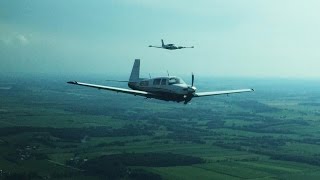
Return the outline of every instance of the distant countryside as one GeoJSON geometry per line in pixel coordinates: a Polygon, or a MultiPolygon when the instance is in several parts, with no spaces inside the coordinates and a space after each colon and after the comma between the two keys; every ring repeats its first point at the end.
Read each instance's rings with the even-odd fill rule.
{"type": "MultiPolygon", "coordinates": [[[[187,105],[137,97],[129,95],[71,86],[67,84],[65,78],[23,76],[2,76],[0,80],[0,179],[303,179],[320,179],[320,85],[310,80],[240,79],[235,80],[206,78],[198,81],[198,86],[204,89],[221,89],[241,85],[255,87],[255,93],[218,96],[199,99],[195,99],[187,105]]],[[[104,84],[104,77],[85,77],[97,80],[104,84]]]]}

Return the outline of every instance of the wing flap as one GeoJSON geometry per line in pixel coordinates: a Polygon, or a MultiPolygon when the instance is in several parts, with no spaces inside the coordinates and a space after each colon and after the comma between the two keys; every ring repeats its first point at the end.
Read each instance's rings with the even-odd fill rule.
{"type": "Polygon", "coordinates": [[[93,84],[85,83],[74,81],[70,81],[66,83],[77,85],[89,87],[99,89],[108,90],[118,92],[130,94],[142,96],[148,97],[150,94],[150,96],[154,94],[152,94],[144,91],[134,90],[128,89],[115,87],[99,85],[93,84]]]}
{"type": "Polygon", "coordinates": [[[204,92],[199,92],[194,94],[194,97],[211,96],[219,95],[230,94],[237,93],[250,92],[254,91],[254,89],[241,89],[237,90],[228,90],[220,91],[204,92]]]}

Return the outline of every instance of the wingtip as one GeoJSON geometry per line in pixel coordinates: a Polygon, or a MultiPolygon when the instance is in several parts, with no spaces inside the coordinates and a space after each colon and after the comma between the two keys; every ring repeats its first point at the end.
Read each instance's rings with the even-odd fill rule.
{"type": "Polygon", "coordinates": [[[251,91],[255,91],[252,87],[251,91]]]}

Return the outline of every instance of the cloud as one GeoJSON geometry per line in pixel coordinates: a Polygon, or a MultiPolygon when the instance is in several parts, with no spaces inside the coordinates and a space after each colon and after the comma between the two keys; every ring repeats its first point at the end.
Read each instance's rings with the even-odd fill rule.
{"type": "Polygon", "coordinates": [[[25,35],[19,34],[16,36],[16,38],[19,42],[21,45],[26,45],[30,42],[29,41],[26,37],[25,35]]]}
{"type": "Polygon", "coordinates": [[[30,43],[30,37],[32,37],[32,35],[30,32],[23,30],[22,30],[21,26],[17,26],[10,24],[1,22],[0,25],[0,43],[1,45],[10,46],[24,46],[30,43]]]}
{"type": "Polygon", "coordinates": [[[20,45],[24,46],[29,44],[30,42],[29,38],[26,37],[28,36],[21,34],[6,34],[6,35],[1,37],[0,35],[0,43],[1,41],[4,45],[9,46],[13,45],[17,46],[15,45],[20,45]]]}

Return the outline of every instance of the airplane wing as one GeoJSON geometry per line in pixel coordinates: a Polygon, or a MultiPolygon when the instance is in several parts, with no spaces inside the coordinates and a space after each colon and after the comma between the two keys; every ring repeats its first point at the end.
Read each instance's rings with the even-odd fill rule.
{"type": "Polygon", "coordinates": [[[220,91],[204,92],[199,92],[194,94],[194,97],[211,96],[219,95],[230,94],[237,93],[250,92],[254,91],[254,89],[241,89],[237,90],[230,90],[220,91]]]}
{"type": "Polygon", "coordinates": [[[152,96],[156,96],[154,94],[143,91],[127,89],[123,88],[120,88],[108,86],[98,85],[85,83],[74,81],[70,81],[66,83],[68,83],[70,84],[84,86],[99,89],[108,90],[118,92],[130,94],[142,96],[148,97],[152,96]]]}
{"type": "Polygon", "coordinates": [[[194,46],[189,47],[179,46],[178,49],[187,48],[194,48],[194,46]]]}
{"type": "Polygon", "coordinates": [[[148,47],[161,48],[162,48],[164,47],[156,46],[149,45],[148,47]]]}

